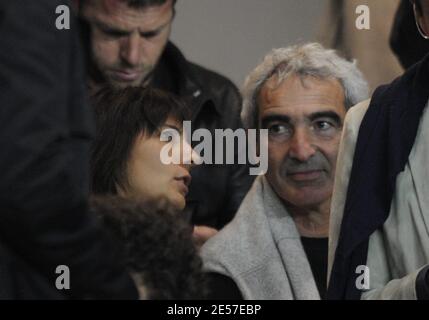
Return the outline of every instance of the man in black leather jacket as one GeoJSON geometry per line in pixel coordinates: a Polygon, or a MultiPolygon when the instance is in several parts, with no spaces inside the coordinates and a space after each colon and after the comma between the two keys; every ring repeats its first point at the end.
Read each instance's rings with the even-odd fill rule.
{"type": "MultiPolygon", "coordinates": [[[[220,75],[186,60],[177,47],[168,40],[175,11],[175,0],[89,0],[81,3],[80,12],[89,29],[92,67],[91,72],[91,85],[96,88],[101,84],[108,83],[115,87],[142,85],[150,85],[176,94],[186,100],[192,109],[192,130],[203,128],[209,129],[214,136],[214,129],[236,129],[242,127],[240,118],[241,98],[237,89],[231,81],[220,75]]],[[[186,214],[190,216],[193,224],[197,226],[194,230],[195,239],[202,243],[232,219],[253,180],[247,165],[218,165],[204,164],[194,168],[191,173],[193,178],[187,200],[186,214]]]]}

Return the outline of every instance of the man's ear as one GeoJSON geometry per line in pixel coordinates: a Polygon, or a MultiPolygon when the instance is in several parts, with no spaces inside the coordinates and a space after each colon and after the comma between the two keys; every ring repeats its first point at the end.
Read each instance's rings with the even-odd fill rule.
{"type": "Polygon", "coordinates": [[[429,27],[426,22],[424,18],[422,17],[424,16],[419,15],[417,19],[418,19],[418,21],[420,28],[421,28],[423,33],[424,33],[424,35],[428,36],[429,34],[429,27]]]}
{"type": "Polygon", "coordinates": [[[417,27],[424,38],[428,38],[427,37],[429,34],[429,27],[426,22],[423,15],[417,7],[417,4],[414,2],[413,6],[415,18],[416,19],[417,27]]]}

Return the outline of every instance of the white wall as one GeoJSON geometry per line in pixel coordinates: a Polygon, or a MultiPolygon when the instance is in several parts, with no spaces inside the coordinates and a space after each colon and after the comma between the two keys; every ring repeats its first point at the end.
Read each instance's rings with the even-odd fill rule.
{"type": "Polygon", "coordinates": [[[172,39],[182,50],[188,59],[205,66],[227,76],[240,87],[245,77],[271,48],[287,46],[298,41],[302,42],[314,40],[325,8],[326,0],[177,0],[177,14],[173,28],[172,39]]]}

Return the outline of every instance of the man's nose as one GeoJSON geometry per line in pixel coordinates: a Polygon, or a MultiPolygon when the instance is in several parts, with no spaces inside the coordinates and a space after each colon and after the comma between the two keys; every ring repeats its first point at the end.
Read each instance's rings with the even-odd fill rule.
{"type": "Polygon", "coordinates": [[[306,161],[310,158],[316,153],[316,149],[312,142],[311,135],[306,129],[302,128],[297,128],[294,133],[290,141],[289,152],[289,156],[302,162],[306,161]]]}
{"type": "Polygon", "coordinates": [[[137,33],[133,33],[126,38],[122,44],[121,49],[121,56],[122,60],[128,64],[130,66],[138,66],[140,63],[142,51],[140,35],[137,33]]]}

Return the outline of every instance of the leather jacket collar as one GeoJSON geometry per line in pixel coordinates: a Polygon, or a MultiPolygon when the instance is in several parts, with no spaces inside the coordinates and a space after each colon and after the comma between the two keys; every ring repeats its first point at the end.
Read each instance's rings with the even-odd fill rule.
{"type": "MultiPolygon", "coordinates": [[[[221,116],[223,112],[220,105],[216,101],[215,97],[210,94],[209,90],[204,90],[204,83],[202,83],[204,79],[200,79],[192,70],[192,64],[188,61],[186,59],[180,51],[172,42],[169,41],[164,51],[158,64],[159,65],[163,64],[172,76],[176,86],[177,94],[192,104],[192,120],[197,116],[203,107],[206,108],[213,107],[221,116]]],[[[155,78],[160,68],[155,69],[155,78]]]]}

